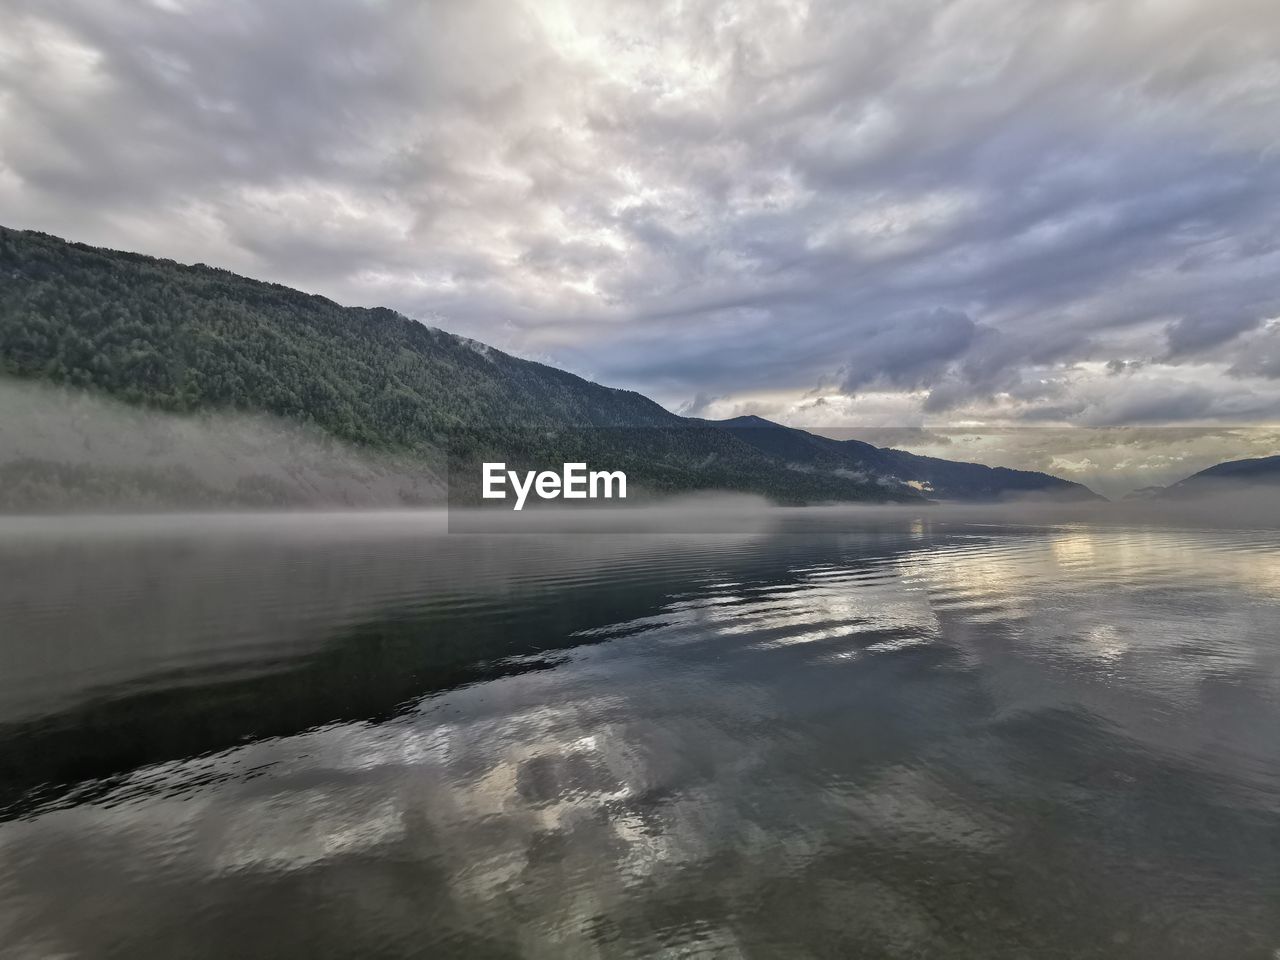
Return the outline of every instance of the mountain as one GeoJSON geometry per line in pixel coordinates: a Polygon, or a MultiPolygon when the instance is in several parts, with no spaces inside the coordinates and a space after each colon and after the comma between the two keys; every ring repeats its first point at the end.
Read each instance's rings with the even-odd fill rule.
{"type": "Polygon", "coordinates": [[[835,440],[753,416],[745,416],[728,420],[708,422],[728,431],[754,447],[797,468],[895,479],[932,497],[947,500],[989,501],[1028,496],[1064,500],[1103,500],[1085,486],[1042,473],[927,457],[889,448],[880,448],[860,440],[835,440]]]}
{"type": "Polygon", "coordinates": [[[1263,457],[1223,462],[1200,471],[1166,487],[1153,490],[1145,499],[1174,499],[1235,492],[1243,488],[1280,486],[1280,456],[1263,457]]]}
{"type": "MultiPolygon", "coordinates": [[[[636,392],[613,389],[427,326],[385,309],[346,308],[325,299],[202,265],[193,266],[69,243],[42,234],[4,230],[0,232],[0,371],[15,377],[84,390],[150,410],[204,416],[265,414],[370,453],[416,458],[420,470],[441,477],[453,467],[450,495],[478,493],[479,460],[507,460],[514,469],[577,460],[626,471],[634,488],[654,493],[722,489],[754,493],[783,502],[919,500],[910,489],[863,479],[797,473],[729,435],[677,416],[636,392]]],[[[12,459],[0,473],[0,487],[15,470],[28,489],[72,479],[87,489],[145,488],[147,476],[79,479],[45,457],[12,459]]],[[[256,472],[239,478],[230,490],[206,492],[201,475],[155,478],[157,500],[174,499],[184,483],[201,503],[265,488],[256,472]]],[[[288,502],[288,491],[267,483],[276,502],[288,502]]]]}
{"type": "MultiPolygon", "coordinates": [[[[784,502],[921,500],[920,487],[941,494],[989,499],[1013,493],[1084,490],[1054,477],[919,457],[852,441],[833,441],[773,424],[720,423],[679,417],[636,392],[609,388],[414,321],[387,309],[350,308],[282,286],[244,278],[221,269],[96,248],[37,233],[0,228],[0,374],[116,401],[128,407],[207,423],[211,417],[269,417],[273,425],[258,432],[273,437],[282,422],[307,432],[306,482],[292,469],[264,476],[257,465],[229,486],[209,487],[205,471],[170,465],[156,497],[174,499],[174,484],[199,488],[203,502],[238,501],[247,490],[253,502],[288,503],[301,487],[319,489],[316,444],[340,444],[343,457],[372,455],[392,464],[379,472],[387,489],[414,482],[410,474],[455,477],[449,491],[475,496],[481,459],[505,459],[513,468],[576,460],[626,471],[633,488],[650,493],[734,489],[784,502]]],[[[82,458],[71,472],[52,454],[32,455],[6,448],[0,484],[19,476],[27,490],[70,482],[98,490],[142,490],[148,482],[145,468],[103,481],[82,458]]],[[[258,440],[253,447],[257,463],[274,442],[258,440]]],[[[349,492],[359,473],[352,468],[342,488],[349,492]]]]}

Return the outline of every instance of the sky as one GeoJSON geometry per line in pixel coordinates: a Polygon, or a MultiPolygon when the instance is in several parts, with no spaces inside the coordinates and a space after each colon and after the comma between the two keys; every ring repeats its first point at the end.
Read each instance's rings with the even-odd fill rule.
{"type": "Polygon", "coordinates": [[[896,429],[926,452],[955,455],[958,434],[975,450],[1003,435],[1004,457],[1080,479],[1166,482],[1224,457],[1280,452],[1280,6],[1272,0],[896,0],[726,3],[697,0],[0,0],[0,222],[101,245],[214,264],[358,305],[389,306],[429,323],[612,385],[640,390],[677,412],[716,417],[753,413],[798,426],[896,429]]]}

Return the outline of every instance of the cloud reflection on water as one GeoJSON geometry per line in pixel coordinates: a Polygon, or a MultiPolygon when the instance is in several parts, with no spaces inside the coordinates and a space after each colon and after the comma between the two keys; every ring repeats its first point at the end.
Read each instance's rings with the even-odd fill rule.
{"type": "MultiPolygon", "coordinates": [[[[431,690],[385,718],[350,718],[137,768],[97,797],[53,803],[0,826],[0,929],[14,956],[139,951],[212,956],[238,945],[242,955],[434,954],[477,956],[757,955],[873,949],[883,954],[1199,957],[1210,943],[1258,954],[1278,932],[1265,906],[1280,888],[1280,870],[1267,853],[1280,837],[1280,757],[1270,734],[1280,708],[1280,657],[1274,639],[1276,541],[1271,534],[1074,525],[1041,527],[890,523],[803,537],[706,538],[556,551],[523,537],[468,569],[479,576],[460,619],[421,620],[420,644],[438,643],[442,629],[516,638],[525,656],[570,636],[543,670],[476,675],[463,685],[431,690]],[[613,599],[618,577],[629,583],[629,616],[613,599]]],[[[419,610],[427,573],[447,581],[476,542],[464,537],[432,553],[374,541],[353,561],[333,544],[309,543],[310,563],[369,578],[368,593],[419,610]]],[[[271,680],[279,696],[293,696],[287,680],[332,634],[271,680]]],[[[399,647],[372,647],[368,658],[400,656],[399,647]]]]}

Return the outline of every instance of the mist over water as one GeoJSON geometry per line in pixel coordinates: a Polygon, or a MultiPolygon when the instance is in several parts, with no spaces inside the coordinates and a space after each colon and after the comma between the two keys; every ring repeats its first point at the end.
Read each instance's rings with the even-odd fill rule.
{"type": "Polygon", "coordinates": [[[85,391],[0,377],[0,512],[117,511],[244,508],[385,508],[444,503],[443,469],[432,471],[432,451],[420,450],[413,455],[371,449],[342,442],[318,428],[260,414],[224,411],[181,414],[128,405],[85,391]]]}
{"type": "Polygon", "coordinates": [[[1102,508],[1072,511],[969,509],[756,511],[757,526],[723,533],[679,533],[679,514],[653,515],[655,534],[446,535],[443,513],[158,516],[0,519],[0,957],[381,957],[942,957],[1273,958],[1280,936],[1280,531],[1250,518],[1102,508]]]}

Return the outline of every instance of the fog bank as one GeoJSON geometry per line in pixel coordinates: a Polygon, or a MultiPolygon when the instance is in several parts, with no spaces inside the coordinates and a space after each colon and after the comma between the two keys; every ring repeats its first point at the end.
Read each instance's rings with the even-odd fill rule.
{"type": "Polygon", "coordinates": [[[129,510],[247,507],[389,507],[443,503],[444,485],[429,464],[418,458],[357,448],[317,430],[260,415],[236,414],[180,415],[133,407],[73,390],[0,378],[0,510],[12,512],[110,509],[129,510]]]}

